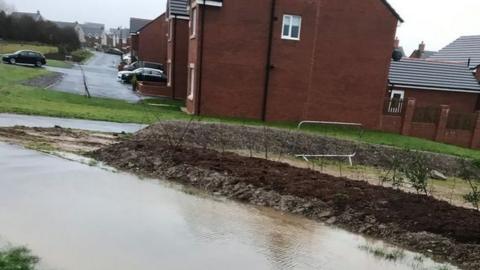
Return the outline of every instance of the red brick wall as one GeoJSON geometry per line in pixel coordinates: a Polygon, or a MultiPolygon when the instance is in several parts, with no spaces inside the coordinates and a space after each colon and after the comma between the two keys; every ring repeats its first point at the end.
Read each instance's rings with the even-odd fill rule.
{"type": "Polygon", "coordinates": [[[184,100],[186,99],[188,70],[187,68],[188,64],[189,46],[189,24],[188,20],[171,18],[167,26],[167,33],[169,32],[168,28],[169,24],[173,24],[173,29],[172,36],[167,38],[168,39],[167,58],[172,64],[172,84],[171,86],[174,93],[174,98],[184,100]]]}
{"type": "Polygon", "coordinates": [[[478,100],[479,95],[472,93],[450,92],[445,91],[425,90],[417,89],[419,90],[404,89],[398,88],[397,90],[405,90],[405,99],[412,98],[416,99],[416,107],[423,107],[445,105],[449,105],[452,111],[461,112],[471,113],[475,112],[478,100]]]}
{"type": "Polygon", "coordinates": [[[138,57],[139,40],[138,35],[132,35],[130,36],[131,50],[132,56],[138,57]]]}
{"type": "MultiPolygon", "coordinates": [[[[296,121],[301,120],[322,120],[360,122],[371,128],[379,128],[383,103],[384,93],[397,22],[391,12],[378,0],[323,0],[278,0],[276,15],[277,19],[274,24],[272,62],[274,68],[271,73],[267,112],[267,120],[273,121],[282,120],[296,121]],[[302,15],[301,41],[281,40],[281,33],[283,14],[302,15]]],[[[203,54],[201,114],[253,118],[261,118],[269,29],[270,1],[246,0],[225,1],[222,8],[206,7],[205,34],[203,54]]],[[[196,50],[196,46],[191,46],[189,50],[196,50]]],[[[190,58],[195,53],[191,51],[190,58]]]]}
{"type": "Polygon", "coordinates": [[[165,13],[163,15],[157,18],[150,23],[144,28],[140,32],[138,40],[138,56],[139,60],[159,63],[166,64],[167,56],[167,38],[168,24],[165,19],[165,13]]]}

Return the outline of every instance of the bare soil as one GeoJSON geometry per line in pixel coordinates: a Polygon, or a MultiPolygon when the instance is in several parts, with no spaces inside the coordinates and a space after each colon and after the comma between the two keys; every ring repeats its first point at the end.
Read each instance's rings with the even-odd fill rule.
{"type": "Polygon", "coordinates": [[[317,220],[340,226],[352,231],[383,239],[387,241],[431,256],[439,260],[447,261],[467,269],[480,269],[480,213],[473,210],[453,206],[446,202],[429,197],[405,192],[345,178],[331,176],[309,169],[293,167],[287,164],[264,159],[244,157],[233,153],[221,152],[196,146],[171,144],[162,132],[150,132],[148,137],[144,132],[130,139],[92,152],[91,156],[116,168],[152,177],[163,178],[188,184],[212,193],[244,202],[275,208],[284,211],[302,215],[317,220]]]}
{"type": "Polygon", "coordinates": [[[53,72],[52,73],[47,75],[33,78],[24,82],[23,84],[29,86],[37,87],[42,88],[46,88],[51,86],[55,84],[60,81],[63,77],[63,73],[53,72]]]}

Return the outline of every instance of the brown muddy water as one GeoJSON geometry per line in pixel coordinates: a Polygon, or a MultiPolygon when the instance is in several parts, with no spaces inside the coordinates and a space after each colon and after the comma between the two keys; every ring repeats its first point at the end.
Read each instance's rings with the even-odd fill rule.
{"type": "Polygon", "coordinates": [[[25,245],[42,259],[41,269],[77,270],[192,269],[280,269],[365,270],[458,269],[448,265],[437,264],[422,256],[395,248],[380,242],[301,218],[266,209],[248,206],[212,197],[162,181],[139,178],[130,174],[119,173],[0,143],[0,239],[3,245],[25,245]],[[385,259],[385,253],[397,254],[394,259],[385,259]]]}

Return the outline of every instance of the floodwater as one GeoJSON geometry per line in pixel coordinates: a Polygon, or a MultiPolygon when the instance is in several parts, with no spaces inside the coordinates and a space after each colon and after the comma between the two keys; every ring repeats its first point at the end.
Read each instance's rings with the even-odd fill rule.
{"type": "Polygon", "coordinates": [[[425,258],[421,259],[413,253],[405,252],[401,259],[394,261],[375,256],[361,247],[378,248],[395,250],[388,245],[295,216],[283,215],[275,211],[240,204],[212,197],[162,181],[143,179],[127,174],[117,173],[0,143],[0,239],[13,245],[25,245],[42,259],[41,269],[78,270],[111,270],[206,269],[210,270],[239,269],[284,269],[361,270],[456,269],[452,267],[444,268],[425,258]]]}

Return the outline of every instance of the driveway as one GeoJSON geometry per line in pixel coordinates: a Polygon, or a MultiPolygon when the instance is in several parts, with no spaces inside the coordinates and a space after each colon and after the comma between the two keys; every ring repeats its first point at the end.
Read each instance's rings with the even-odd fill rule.
{"type": "MultiPolygon", "coordinates": [[[[82,67],[85,73],[86,82],[91,96],[96,97],[109,98],[123,100],[130,102],[136,102],[142,99],[132,91],[130,86],[117,81],[117,68],[116,68],[120,61],[120,57],[118,56],[98,52],[94,52],[94,56],[84,65],[82,67]]],[[[53,86],[51,89],[54,90],[72,93],[81,95],[85,95],[85,90],[81,66],[76,65],[71,69],[56,68],[52,67],[47,67],[48,70],[61,73],[64,75],[62,80],[53,86]]]]}

